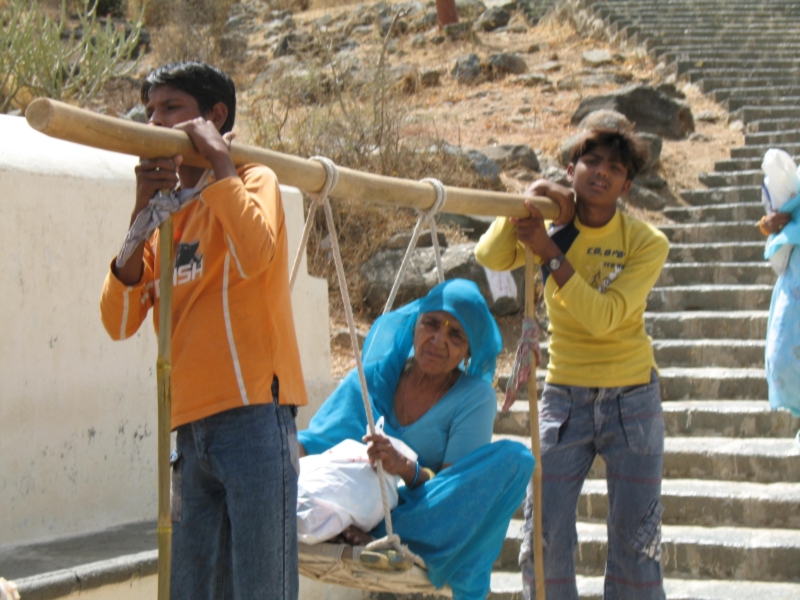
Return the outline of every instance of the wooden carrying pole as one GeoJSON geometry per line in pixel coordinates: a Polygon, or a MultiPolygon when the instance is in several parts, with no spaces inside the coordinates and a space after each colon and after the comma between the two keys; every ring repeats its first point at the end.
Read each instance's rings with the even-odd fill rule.
{"type": "MultiPolygon", "coordinates": [[[[542,518],[542,472],[536,370],[536,357],[532,351],[530,357],[531,363],[530,376],[527,383],[527,394],[529,406],[529,415],[531,442],[531,450],[536,460],[532,480],[533,520],[533,550],[535,574],[536,600],[545,600],[545,579],[543,559],[542,518]]],[[[525,296],[525,314],[527,318],[535,318],[536,299],[535,294],[535,260],[534,255],[530,248],[526,247],[525,296]]]]}
{"type": "Polygon", "coordinates": [[[158,471],[158,520],[157,529],[159,558],[158,563],[158,600],[170,600],[170,582],[172,527],[170,503],[170,460],[171,402],[171,379],[172,361],[171,354],[172,328],[173,256],[174,252],[173,239],[173,217],[171,216],[159,226],[160,258],[158,355],[157,362],[158,418],[158,449],[157,453],[158,471]]]}
{"type": "MultiPolygon", "coordinates": [[[[196,150],[186,133],[166,128],[154,127],[91,112],[49,99],[36,99],[27,109],[26,118],[31,127],[49,136],[100,149],[146,158],[182,155],[185,164],[208,168],[209,164],[196,150]]],[[[168,600],[171,545],[171,521],[169,491],[170,416],[171,394],[171,310],[163,310],[172,304],[172,281],[173,245],[172,218],[160,226],[160,290],[158,379],[159,513],[158,521],[159,563],[158,599],[168,600]]],[[[330,195],[373,203],[386,204],[422,210],[430,210],[436,199],[435,189],[430,184],[360,172],[340,166],[338,184],[330,195]]],[[[528,217],[529,213],[522,200],[531,200],[548,220],[557,218],[559,211],[555,203],[548,198],[451,187],[446,187],[447,199],[440,212],[490,216],[528,217]]],[[[318,162],[259,148],[234,143],[230,149],[235,166],[253,163],[266,165],[274,171],[279,181],[313,193],[322,190],[326,177],[324,167],[318,162]]],[[[536,462],[533,478],[534,518],[534,550],[537,598],[545,600],[541,529],[541,469],[535,370],[533,364],[528,389],[530,412],[532,447],[536,462]]],[[[532,277],[532,255],[528,249],[526,276],[526,315],[533,316],[535,309],[534,289],[532,277]]]]}
{"type": "MultiPolygon", "coordinates": [[[[154,158],[182,154],[185,164],[207,168],[209,164],[195,149],[186,133],[162,127],[153,127],[114,117],[102,115],[49,99],[38,99],[30,104],[26,112],[26,118],[31,127],[49,136],[97,148],[145,158],[154,158]]],[[[370,203],[387,204],[422,210],[426,210],[433,206],[436,196],[433,185],[426,183],[360,172],[339,166],[339,180],[331,195],[370,203]]],[[[446,187],[447,199],[442,211],[446,213],[492,216],[528,217],[529,213],[522,203],[523,198],[531,200],[547,219],[558,217],[558,209],[554,202],[545,197],[526,197],[515,194],[451,187],[446,187]]],[[[322,189],[326,177],[324,168],[319,162],[246,145],[232,143],[231,155],[237,167],[250,163],[263,164],[272,169],[281,183],[314,193],[322,189]]]]}

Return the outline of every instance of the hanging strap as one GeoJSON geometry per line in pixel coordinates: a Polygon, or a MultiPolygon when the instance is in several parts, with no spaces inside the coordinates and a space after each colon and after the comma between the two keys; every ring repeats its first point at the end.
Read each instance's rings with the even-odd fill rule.
{"type": "Polygon", "coordinates": [[[419,211],[419,216],[407,249],[397,274],[383,311],[383,315],[391,310],[406,270],[417,244],[420,235],[424,227],[428,224],[433,245],[439,283],[444,282],[444,273],[438,241],[438,234],[435,222],[435,217],[442,208],[446,202],[446,188],[438,179],[426,178],[419,181],[432,184],[436,194],[436,198],[432,207],[425,212],[419,211]]]}
{"type": "MultiPolygon", "coordinates": [[[[326,181],[319,193],[314,197],[304,229],[303,236],[293,267],[290,282],[293,285],[301,258],[307,244],[314,211],[321,204],[324,208],[327,226],[331,242],[331,248],[334,260],[347,323],[354,352],[365,411],[370,434],[375,436],[376,430],[360,349],[356,332],[355,323],[334,221],[328,195],[335,187],[338,180],[338,170],[334,162],[325,157],[315,156],[310,158],[321,163],[326,173],[326,181]]],[[[424,561],[409,550],[406,546],[402,545],[399,537],[393,531],[390,508],[386,488],[386,478],[381,461],[377,461],[377,468],[386,527],[387,536],[371,543],[369,549],[391,547],[417,564],[424,566],[424,561]]]]}

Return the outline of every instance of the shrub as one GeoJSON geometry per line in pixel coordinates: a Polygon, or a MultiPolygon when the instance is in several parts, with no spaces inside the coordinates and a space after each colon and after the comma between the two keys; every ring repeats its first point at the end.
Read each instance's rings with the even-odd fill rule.
{"type": "Polygon", "coordinates": [[[53,18],[35,2],[24,0],[9,0],[0,13],[0,44],[4,50],[0,54],[0,112],[5,112],[11,107],[24,108],[36,95],[81,103],[90,98],[109,80],[129,74],[137,66],[133,58],[138,49],[142,23],[141,14],[131,26],[108,19],[100,19],[97,15],[97,1],[81,0],[76,27],[68,28],[66,0],[62,1],[57,20],[53,18]]]}

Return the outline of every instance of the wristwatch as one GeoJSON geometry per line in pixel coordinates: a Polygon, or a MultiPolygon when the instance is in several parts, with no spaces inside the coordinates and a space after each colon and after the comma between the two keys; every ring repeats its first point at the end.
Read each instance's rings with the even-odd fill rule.
{"type": "Polygon", "coordinates": [[[566,259],[565,254],[561,253],[549,261],[548,262],[548,267],[551,273],[558,270],[566,259]]]}

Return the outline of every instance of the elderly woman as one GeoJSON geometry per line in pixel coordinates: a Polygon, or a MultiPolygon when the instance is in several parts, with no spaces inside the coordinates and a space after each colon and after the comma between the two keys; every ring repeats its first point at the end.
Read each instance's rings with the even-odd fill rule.
{"type": "MultiPolygon", "coordinates": [[[[396,452],[386,438],[379,435],[362,437],[367,424],[357,371],[352,371],[312,419],[308,430],[300,432],[301,453],[320,454],[347,438],[368,441],[371,460],[381,459],[386,472],[401,476],[405,483],[399,490],[399,504],[392,514],[393,529],[410,548],[427,562],[429,579],[437,588],[449,583],[456,600],[482,600],[489,592],[492,563],[499,555],[511,516],[520,505],[535,462],[528,448],[510,440],[490,444],[497,403],[492,383],[496,357],[502,346],[499,330],[476,284],[458,279],[439,284],[425,297],[377,319],[368,335],[363,352],[367,383],[375,419],[385,417],[385,432],[406,442],[420,457],[414,463],[396,452]]],[[[364,544],[372,537],[352,527],[342,535],[349,543],[364,544]]],[[[370,534],[378,536],[386,535],[383,523],[370,534]]]]}

